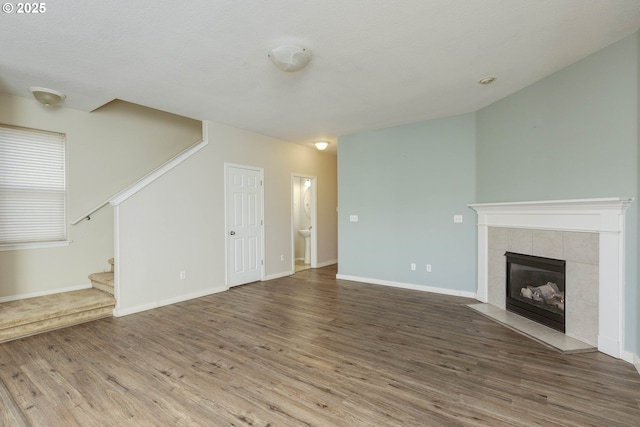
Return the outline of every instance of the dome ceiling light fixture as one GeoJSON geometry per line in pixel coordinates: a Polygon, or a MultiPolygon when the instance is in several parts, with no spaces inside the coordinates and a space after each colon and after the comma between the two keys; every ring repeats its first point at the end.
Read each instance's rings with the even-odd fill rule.
{"type": "Polygon", "coordinates": [[[295,45],[284,45],[274,48],[268,52],[268,56],[274,65],[282,71],[291,72],[295,72],[301,70],[307,66],[311,59],[311,54],[309,50],[295,45]]]}
{"type": "Polygon", "coordinates": [[[492,77],[486,77],[479,80],[478,83],[482,85],[488,85],[492,83],[496,80],[496,77],[492,77]]]}
{"type": "Polygon", "coordinates": [[[317,149],[321,151],[325,150],[328,146],[330,142],[328,141],[322,140],[318,140],[320,141],[315,141],[314,144],[317,149]]]}
{"type": "Polygon", "coordinates": [[[54,106],[60,103],[66,96],[62,93],[58,91],[51,89],[40,87],[30,87],[29,89],[32,93],[36,100],[47,107],[54,106]]]}

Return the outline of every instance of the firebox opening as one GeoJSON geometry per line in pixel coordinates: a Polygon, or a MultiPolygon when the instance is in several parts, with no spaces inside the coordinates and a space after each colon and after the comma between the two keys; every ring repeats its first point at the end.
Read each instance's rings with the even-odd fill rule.
{"type": "Polygon", "coordinates": [[[507,261],[506,282],[506,309],[565,333],[565,279],[566,261],[515,253],[506,252],[507,261]]]}

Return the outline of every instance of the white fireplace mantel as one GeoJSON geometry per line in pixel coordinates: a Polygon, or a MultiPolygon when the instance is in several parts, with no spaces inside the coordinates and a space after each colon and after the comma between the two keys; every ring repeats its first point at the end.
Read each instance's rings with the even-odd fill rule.
{"type": "Polygon", "coordinates": [[[608,198],[517,202],[469,204],[478,213],[478,271],[477,300],[487,303],[488,297],[488,227],[520,228],[580,232],[599,233],[599,301],[598,350],[617,358],[621,358],[624,350],[624,303],[625,281],[625,221],[624,212],[634,198],[608,198]]]}

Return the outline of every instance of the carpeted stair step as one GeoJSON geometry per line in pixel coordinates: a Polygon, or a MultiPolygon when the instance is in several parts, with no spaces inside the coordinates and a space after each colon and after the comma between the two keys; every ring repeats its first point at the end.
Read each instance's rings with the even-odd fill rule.
{"type": "Polygon", "coordinates": [[[3,342],[94,320],[112,316],[115,303],[113,296],[95,289],[80,290],[8,302],[0,304],[0,342],[3,342]]]}
{"type": "Polygon", "coordinates": [[[101,273],[95,273],[88,276],[91,281],[92,287],[108,293],[114,296],[114,272],[103,272],[101,273]]]}

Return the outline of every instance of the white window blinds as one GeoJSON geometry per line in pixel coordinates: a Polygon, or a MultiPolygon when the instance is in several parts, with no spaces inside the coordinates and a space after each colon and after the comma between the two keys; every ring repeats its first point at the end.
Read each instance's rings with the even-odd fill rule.
{"type": "Polygon", "coordinates": [[[0,125],[0,247],[29,243],[66,241],[66,218],[65,207],[66,203],[65,162],[65,136],[61,134],[0,125]]]}

